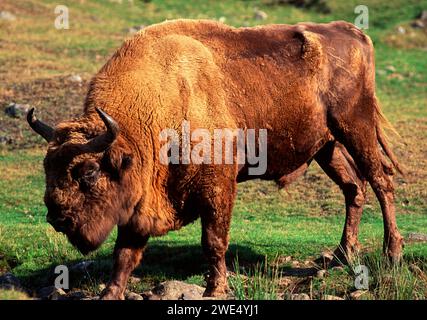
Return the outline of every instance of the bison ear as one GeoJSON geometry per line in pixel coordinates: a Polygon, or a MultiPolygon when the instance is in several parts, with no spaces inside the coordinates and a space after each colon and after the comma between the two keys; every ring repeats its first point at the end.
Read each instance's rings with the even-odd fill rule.
{"type": "Polygon", "coordinates": [[[133,159],[131,154],[125,153],[120,150],[109,149],[105,154],[103,160],[104,164],[114,177],[121,178],[123,173],[127,170],[132,166],[133,159]]]}

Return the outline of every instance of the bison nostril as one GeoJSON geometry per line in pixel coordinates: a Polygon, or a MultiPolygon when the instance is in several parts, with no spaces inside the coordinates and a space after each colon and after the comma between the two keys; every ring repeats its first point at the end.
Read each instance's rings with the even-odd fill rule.
{"type": "Polygon", "coordinates": [[[49,216],[47,216],[47,222],[51,224],[57,232],[63,232],[67,230],[71,225],[71,219],[69,218],[55,218],[57,219],[52,218],[49,216]]]}
{"type": "Polygon", "coordinates": [[[53,220],[51,216],[47,215],[46,217],[46,221],[51,224],[52,224],[54,220],[53,220]]]}

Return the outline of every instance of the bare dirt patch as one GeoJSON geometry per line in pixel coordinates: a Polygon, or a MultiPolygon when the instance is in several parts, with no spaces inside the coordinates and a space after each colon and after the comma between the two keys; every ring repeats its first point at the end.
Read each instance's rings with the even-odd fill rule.
{"type": "Polygon", "coordinates": [[[73,81],[71,75],[63,77],[55,77],[42,79],[21,83],[10,83],[0,89],[0,137],[3,144],[0,148],[15,149],[33,147],[42,143],[42,139],[31,131],[26,121],[25,117],[14,118],[6,114],[5,110],[9,103],[29,104],[31,106],[36,108],[37,116],[49,124],[54,125],[62,120],[71,118],[81,113],[83,109],[83,103],[87,89],[89,80],[84,78],[79,82],[73,81]]]}

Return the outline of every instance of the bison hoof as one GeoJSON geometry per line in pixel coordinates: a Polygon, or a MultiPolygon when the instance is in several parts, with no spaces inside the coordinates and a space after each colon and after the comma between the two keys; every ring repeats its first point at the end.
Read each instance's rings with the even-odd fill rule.
{"type": "Polygon", "coordinates": [[[396,265],[397,266],[401,264],[402,260],[402,252],[400,251],[395,252],[391,251],[386,251],[385,253],[389,261],[392,265],[396,265]]]}
{"type": "Polygon", "coordinates": [[[125,300],[125,298],[123,292],[117,288],[109,287],[108,287],[101,293],[100,300],[125,300]]]}
{"type": "Polygon", "coordinates": [[[229,290],[228,286],[224,285],[226,286],[219,286],[212,288],[207,287],[203,295],[205,297],[217,297],[215,298],[221,297],[225,298],[226,297],[229,290]]]}
{"type": "Polygon", "coordinates": [[[397,237],[392,237],[387,241],[384,242],[384,252],[389,259],[391,263],[395,264],[399,264],[402,258],[402,252],[404,245],[403,238],[400,236],[395,236],[397,237]]]}

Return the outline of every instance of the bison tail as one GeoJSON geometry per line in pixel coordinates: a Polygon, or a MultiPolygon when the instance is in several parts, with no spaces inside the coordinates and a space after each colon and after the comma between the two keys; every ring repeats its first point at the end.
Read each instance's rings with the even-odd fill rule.
{"type": "Polygon", "coordinates": [[[384,115],[381,110],[378,102],[375,97],[375,104],[376,112],[378,119],[376,127],[376,133],[378,141],[385,154],[390,160],[393,165],[398,172],[403,175],[405,174],[403,167],[399,163],[395,155],[391,149],[388,143],[388,139],[386,135],[382,129],[382,126],[389,129],[396,135],[400,137],[399,133],[396,130],[384,115]]]}

